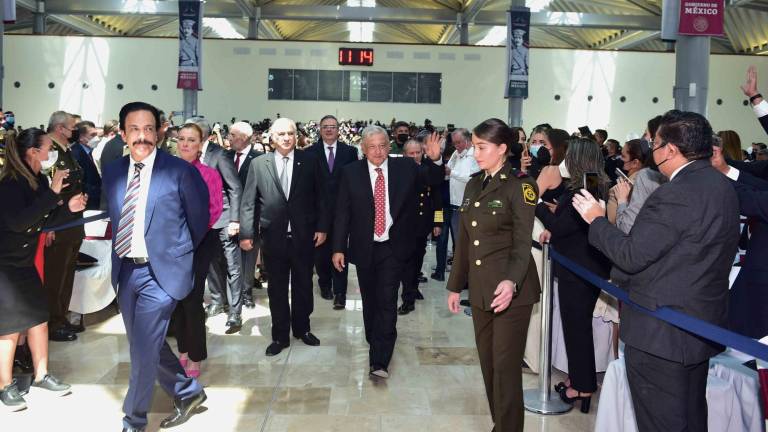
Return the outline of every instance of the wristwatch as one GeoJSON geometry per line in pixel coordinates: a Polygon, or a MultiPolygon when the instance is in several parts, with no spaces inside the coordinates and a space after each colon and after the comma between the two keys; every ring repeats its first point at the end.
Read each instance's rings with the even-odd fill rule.
{"type": "Polygon", "coordinates": [[[749,102],[752,103],[754,103],[755,100],[759,98],[763,98],[762,94],[758,93],[749,98],[749,102]]]}

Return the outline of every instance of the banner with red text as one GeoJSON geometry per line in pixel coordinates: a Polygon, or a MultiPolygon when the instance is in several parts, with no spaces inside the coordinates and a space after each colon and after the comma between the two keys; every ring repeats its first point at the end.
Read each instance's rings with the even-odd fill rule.
{"type": "Polygon", "coordinates": [[[724,35],[724,17],[725,9],[724,0],[680,0],[680,12],[679,29],[678,33],[682,35],[707,36],[720,36],[724,35]]]}
{"type": "Polygon", "coordinates": [[[203,3],[198,0],[192,1],[179,1],[179,54],[177,88],[195,90],[202,90],[202,83],[201,74],[202,64],[201,51],[203,36],[203,3]]]}

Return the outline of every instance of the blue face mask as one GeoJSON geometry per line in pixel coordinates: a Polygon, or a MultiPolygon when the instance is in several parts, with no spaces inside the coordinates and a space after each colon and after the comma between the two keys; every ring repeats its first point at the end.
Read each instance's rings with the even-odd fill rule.
{"type": "Polygon", "coordinates": [[[534,144],[530,146],[529,151],[530,155],[534,157],[537,157],[539,149],[543,146],[542,145],[534,144]]]}

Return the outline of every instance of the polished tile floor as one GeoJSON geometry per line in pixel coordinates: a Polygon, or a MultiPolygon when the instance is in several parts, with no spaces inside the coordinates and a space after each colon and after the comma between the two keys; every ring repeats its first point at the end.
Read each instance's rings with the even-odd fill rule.
{"type": "MultiPolygon", "coordinates": [[[[492,426],[475,349],[471,319],[464,314],[450,315],[445,306],[445,284],[431,280],[421,287],[426,299],[417,303],[416,311],[398,320],[398,341],[390,368],[391,379],[375,383],[368,378],[368,348],[364,338],[360,296],[355,271],[351,268],[346,311],[336,311],[316,293],[311,330],[321,341],[320,347],[310,347],[295,339],[289,349],[274,357],[265,357],[264,351],[270,340],[270,319],[265,290],[254,290],[258,300],[256,308],[244,311],[244,326],[239,334],[225,335],[225,315],[220,315],[207,320],[209,359],[204,363],[201,381],[205,386],[209,400],[189,422],[174,429],[178,431],[228,432],[339,431],[490,431],[492,426]]],[[[130,367],[127,342],[121,317],[107,311],[86,318],[86,322],[96,322],[74,343],[51,343],[51,371],[73,385],[73,394],[62,398],[55,398],[33,390],[27,397],[29,409],[15,414],[0,414],[4,430],[59,431],[119,431],[121,427],[121,404],[127,388],[130,367]]],[[[574,410],[562,416],[543,416],[526,412],[525,431],[593,431],[597,396],[591,413],[586,415],[574,410]]],[[[171,400],[157,388],[148,431],[156,431],[159,423],[171,410],[171,400]]],[[[537,375],[524,374],[524,387],[535,388],[537,375]]],[[[429,248],[424,268],[426,274],[434,263],[434,250],[429,248]]]]}

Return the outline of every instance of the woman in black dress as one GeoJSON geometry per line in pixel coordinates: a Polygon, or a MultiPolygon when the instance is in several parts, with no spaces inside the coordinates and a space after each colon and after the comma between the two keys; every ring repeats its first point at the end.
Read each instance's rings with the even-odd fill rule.
{"type": "MultiPolygon", "coordinates": [[[[556,198],[556,208],[544,202],[537,205],[536,216],[551,234],[551,245],[560,253],[603,279],[609,279],[610,261],[598,250],[588,243],[589,225],[583,221],[572,205],[572,196],[582,188],[584,173],[597,173],[599,180],[598,199],[607,199],[609,180],[603,169],[604,163],[601,151],[595,142],[587,139],[570,139],[564,161],[570,178],[564,178],[562,194],[556,198]]],[[[554,272],[558,280],[558,293],[568,364],[569,379],[555,386],[562,400],[569,403],[581,400],[581,411],[585,413],[589,411],[591,396],[597,389],[597,385],[592,328],[592,313],[601,290],[555,262],[554,272]]]]}
{"type": "MultiPolygon", "coordinates": [[[[41,231],[48,214],[60,204],[59,192],[66,184],[67,170],[56,171],[51,186],[39,171],[57,158],[49,156],[52,145],[51,139],[40,129],[33,128],[22,131],[17,137],[6,136],[5,164],[0,175],[0,241],[0,402],[0,407],[14,412],[27,407],[12,376],[14,354],[21,332],[26,332],[35,372],[32,386],[59,393],[67,393],[70,387],[48,373],[48,310],[47,299],[39,276],[34,266],[34,259],[41,231]]],[[[80,194],[71,198],[66,205],[71,212],[84,211],[87,196],[80,194]]]]}

